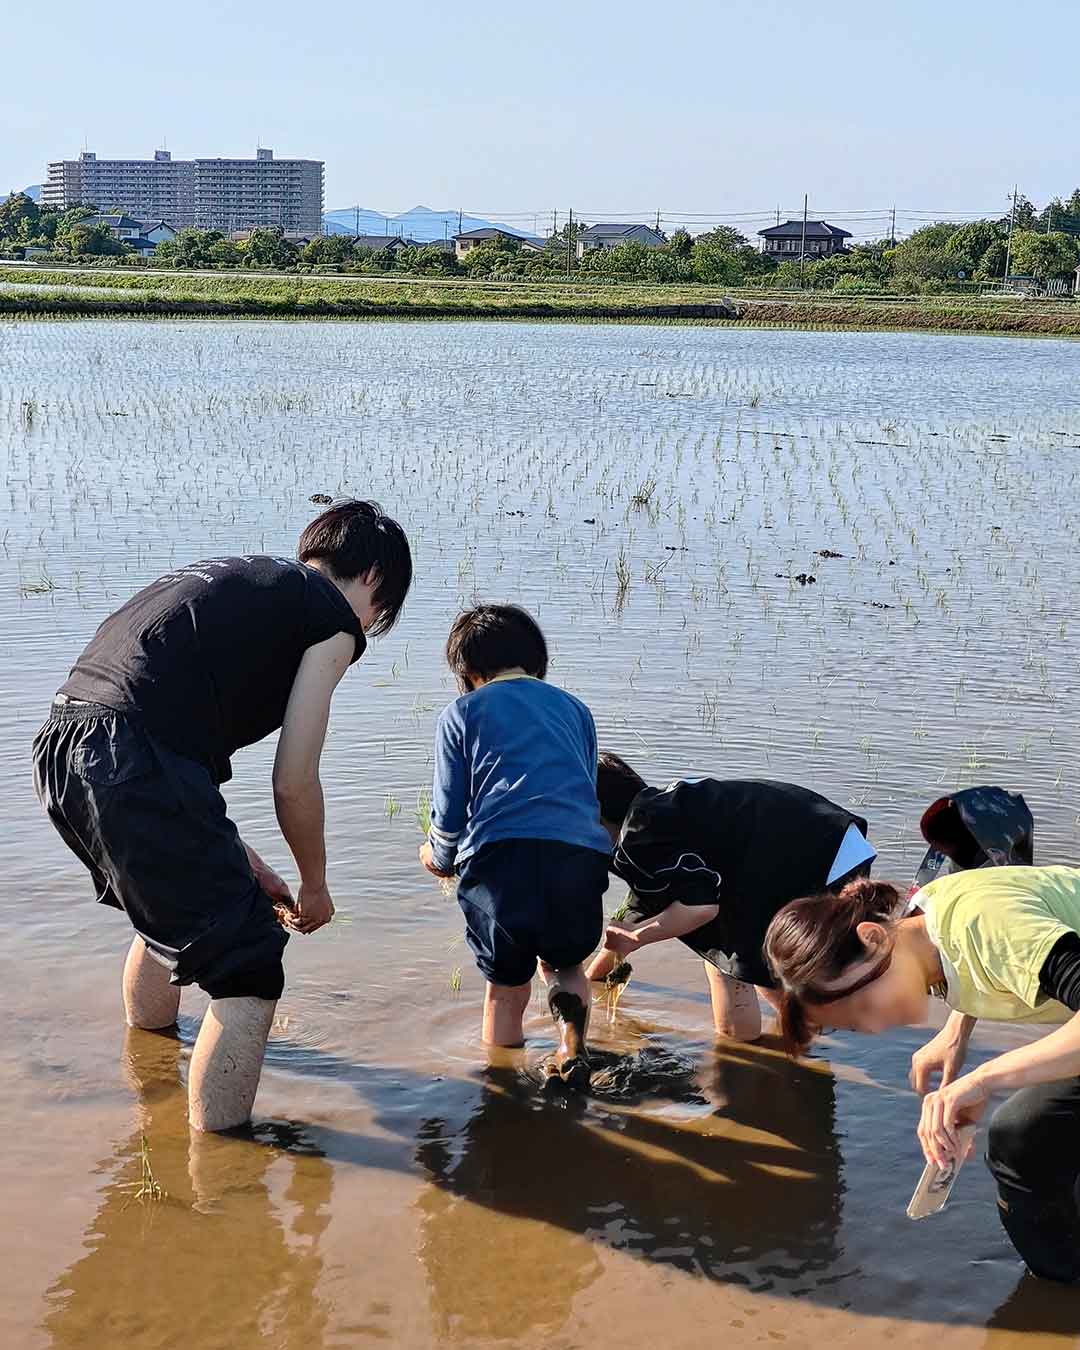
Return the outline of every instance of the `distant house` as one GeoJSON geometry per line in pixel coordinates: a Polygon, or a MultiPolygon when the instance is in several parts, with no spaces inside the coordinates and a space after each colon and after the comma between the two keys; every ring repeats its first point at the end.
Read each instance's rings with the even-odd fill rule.
{"type": "Polygon", "coordinates": [[[379,251],[384,249],[395,253],[405,248],[418,246],[415,240],[396,235],[356,235],[353,240],[354,247],[363,250],[379,251]]]}
{"type": "Polygon", "coordinates": [[[105,225],[114,236],[122,240],[137,238],[142,234],[143,222],[121,212],[109,212],[93,215],[78,223],[89,226],[105,225]]]}
{"type": "Polygon", "coordinates": [[[178,231],[164,220],[150,221],[143,220],[139,238],[147,240],[153,245],[174,240],[177,236],[178,231]]]}
{"type": "Polygon", "coordinates": [[[797,261],[803,256],[810,259],[822,258],[845,251],[845,240],[851,237],[851,233],[820,220],[804,220],[798,219],[757,232],[762,240],[762,252],[776,261],[797,261]]]}
{"type": "Polygon", "coordinates": [[[644,224],[610,223],[603,223],[590,226],[577,234],[576,248],[579,261],[586,252],[603,249],[610,249],[624,243],[633,242],[652,248],[661,246],[667,242],[666,236],[658,230],[644,224]]]}
{"type": "Polygon", "coordinates": [[[163,220],[152,221],[140,220],[121,212],[106,212],[92,216],[80,223],[90,226],[105,225],[112,235],[144,257],[152,253],[158,243],[176,238],[177,232],[173,227],[163,220]]]}
{"type": "Polygon", "coordinates": [[[518,244],[524,251],[542,253],[545,248],[545,241],[519,235],[494,227],[484,227],[455,235],[453,240],[455,255],[460,262],[476,247],[500,239],[512,241],[518,244]]]}

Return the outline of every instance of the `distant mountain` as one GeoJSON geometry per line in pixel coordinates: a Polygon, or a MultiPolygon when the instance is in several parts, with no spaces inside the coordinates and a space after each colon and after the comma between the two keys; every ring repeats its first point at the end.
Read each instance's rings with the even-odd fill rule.
{"type": "Polygon", "coordinates": [[[515,227],[468,215],[462,215],[459,227],[459,213],[455,210],[436,211],[421,205],[391,217],[365,208],[345,208],[326,212],[323,217],[324,230],[329,234],[347,233],[396,235],[426,242],[453,237],[457,232],[494,227],[523,238],[534,238],[529,232],[515,227]]]}
{"type": "Polygon", "coordinates": [[[32,200],[36,202],[40,202],[42,193],[42,185],[38,184],[23,188],[22,192],[32,200]]]}

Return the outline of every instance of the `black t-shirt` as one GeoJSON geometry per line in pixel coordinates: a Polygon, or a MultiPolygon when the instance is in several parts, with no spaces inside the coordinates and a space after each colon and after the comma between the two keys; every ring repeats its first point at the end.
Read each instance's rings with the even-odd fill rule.
{"type": "Polygon", "coordinates": [[[665,789],[646,788],[633,800],[612,858],[612,870],[631,887],[633,912],[639,916],[654,916],[673,902],[720,906],[718,918],[683,938],[684,942],[727,974],[765,987],[774,984],[762,952],[766,929],[778,910],[793,899],[822,891],[848,827],[854,823],[865,836],[867,822],[811,790],[796,785],[766,780],[715,780],[677,781],[665,789]]]}
{"type": "Polygon", "coordinates": [[[319,571],[294,561],[266,556],[245,556],[194,563],[157,579],[105,620],[76,663],[60,692],[71,698],[98,703],[134,717],[175,752],[206,764],[217,783],[231,777],[230,754],[281,727],[293,682],[306,649],[343,631],[355,638],[355,661],[367,646],[361,624],[341,591],[319,571]]]}

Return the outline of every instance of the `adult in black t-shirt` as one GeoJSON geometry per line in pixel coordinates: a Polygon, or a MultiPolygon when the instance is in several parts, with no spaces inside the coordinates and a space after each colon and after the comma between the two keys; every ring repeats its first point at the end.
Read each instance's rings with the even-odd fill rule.
{"type": "Polygon", "coordinates": [[[334,906],[326,884],[323,801],[318,769],[333,691],[367,640],[393,627],[412,580],[409,544],[400,526],[372,503],[346,499],[311,521],[299,540],[298,561],[268,556],[225,557],[192,564],[157,579],[105,620],[69,674],[33,747],[37,793],[62,838],[90,871],[99,901],[125,910],[137,932],[125,965],[123,991],[128,1024],[147,1029],[169,1028],[176,1020],[181,986],[197,982],[213,999],[194,1048],[189,1079],[189,1114],[195,1128],[222,1131],[250,1116],[269,1027],[284,981],[282,954],[290,929],[309,934],[330,921],[334,906]],[[280,728],[272,784],[277,818],[301,878],[295,902],[285,882],[243,841],[228,816],[219,785],[231,776],[231,754],[280,728]]]}
{"type": "Polygon", "coordinates": [[[604,947],[587,970],[591,979],[604,979],[624,958],[655,942],[678,938],[705,961],[716,1032],[742,1040],[755,1040],[761,1031],[761,1011],[754,987],[771,1002],[775,982],[762,953],[767,925],[782,906],[798,896],[833,888],[868,869],[874,853],[866,840],[867,822],[805,787],[766,780],[718,780],[709,778],[673,782],[666,789],[651,788],[619,755],[600,754],[597,785],[602,819],[615,845],[609,868],[630,886],[631,896],[625,913],[606,927],[604,947]]]}

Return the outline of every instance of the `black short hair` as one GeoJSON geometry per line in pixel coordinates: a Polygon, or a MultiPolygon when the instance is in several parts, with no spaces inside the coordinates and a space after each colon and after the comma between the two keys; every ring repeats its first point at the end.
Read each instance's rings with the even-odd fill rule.
{"type": "Polygon", "coordinates": [[[614,824],[623,824],[634,799],[648,784],[619,756],[611,752],[603,752],[598,756],[597,787],[601,818],[614,824]]]}
{"type": "Polygon", "coordinates": [[[487,680],[504,670],[519,667],[540,680],[546,677],[548,666],[548,648],[540,627],[528,612],[515,605],[485,604],[459,614],[451,629],[446,646],[447,661],[461,688],[469,691],[468,675],[472,674],[487,680]]]}
{"type": "Polygon", "coordinates": [[[373,570],[377,578],[372,600],[378,616],[370,631],[373,636],[385,635],[396,622],[412,581],[413,567],[408,540],[400,524],[386,515],[376,502],[346,499],[336,502],[308,524],[299,540],[298,557],[301,562],[322,561],[335,579],[347,583],[373,570]]]}

